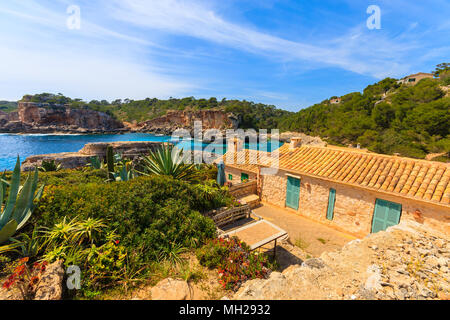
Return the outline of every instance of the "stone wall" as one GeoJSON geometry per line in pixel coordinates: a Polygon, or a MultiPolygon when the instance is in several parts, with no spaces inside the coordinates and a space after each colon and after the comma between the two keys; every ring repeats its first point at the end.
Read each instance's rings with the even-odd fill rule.
{"type": "Polygon", "coordinates": [[[257,174],[252,172],[246,171],[241,170],[229,167],[226,167],[225,170],[225,174],[226,182],[230,182],[234,185],[242,183],[241,182],[241,173],[247,173],[249,176],[249,180],[256,180],[257,178],[257,174]],[[229,175],[230,173],[233,177],[233,181],[228,179],[229,175]]]}
{"type": "MultiPolygon", "coordinates": [[[[300,176],[301,180],[299,206],[298,213],[312,219],[340,230],[348,232],[360,237],[370,234],[376,198],[402,204],[402,212],[401,221],[409,220],[418,222],[442,232],[450,233],[450,210],[442,207],[391,195],[374,192],[346,185],[331,182],[306,176],[300,176]],[[326,218],[330,188],[336,189],[336,198],[333,221],[326,218]]],[[[287,181],[286,172],[280,171],[276,176],[262,176],[262,186],[261,197],[263,201],[285,208],[287,181]]]]}
{"type": "Polygon", "coordinates": [[[253,194],[257,194],[257,180],[253,180],[245,183],[236,184],[231,187],[230,187],[229,191],[234,197],[238,198],[247,195],[253,194]]]}

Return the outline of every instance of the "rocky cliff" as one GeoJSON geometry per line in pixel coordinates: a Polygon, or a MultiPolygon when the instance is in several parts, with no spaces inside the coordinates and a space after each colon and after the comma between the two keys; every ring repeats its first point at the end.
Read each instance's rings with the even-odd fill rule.
{"type": "Polygon", "coordinates": [[[18,112],[6,115],[0,115],[0,131],[14,133],[53,133],[57,132],[66,133],[88,133],[111,132],[119,132],[126,129],[123,124],[107,114],[88,109],[75,109],[62,105],[53,105],[29,102],[19,102],[18,107],[18,112]]]}
{"type": "Polygon", "coordinates": [[[268,279],[264,280],[257,279],[246,282],[232,298],[239,300],[270,300],[274,299],[303,300],[343,299],[352,300],[401,300],[450,299],[450,284],[448,280],[450,276],[450,247],[449,236],[428,228],[416,222],[407,221],[381,232],[368,236],[361,240],[352,240],[339,251],[323,253],[320,257],[307,260],[300,265],[293,265],[282,272],[273,272],[268,279]]]}
{"type": "Polygon", "coordinates": [[[217,129],[221,130],[238,128],[239,122],[239,118],[233,115],[220,110],[200,110],[168,111],[167,114],[161,117],[139,123],[123,123],[117,120],[105,113],[96,111],[89,109],[74,109],[67,105],[53,105],[44,103],[24,102],[19,102],[17,112],[8,113],[0,112],[0,132],[13,133],[112,133],[125,131],[158,133],[170,135],[174,131],[178,129],[184,129],[193,130],[195,121],[201,121],[204,130],[209,129],[217,129]]]}
{"type": "Polygon", "coordinates": [[[196,111],[187,110],[183,111],[168,111],[167,114],[161,117],[139,123],[133,128],[133,131],[158,133],[165,134],[169,134],[178,129],[183,129],[192,130],[194,126],[194,121],[201,121],[203,129],[217,129],[221,130],[230,129],[236,129],[239,124],[239,118],[231,114],[229,114],[221,110],[200,110],[196,111]]]}

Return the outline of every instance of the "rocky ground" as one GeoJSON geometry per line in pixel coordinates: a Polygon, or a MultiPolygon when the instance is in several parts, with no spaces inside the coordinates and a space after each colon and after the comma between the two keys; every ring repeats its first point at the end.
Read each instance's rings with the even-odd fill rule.
{"type": "Polygon", "coordinates": [[[292,299],[326,299],[401,300],[450,299],[450,273],[449,269],[450,253],[450,246],[448,235],[438,234],[416,223],[409,222],[369,236],[361,240],[354,240],[345,245],[341,250],[323,253],[320,257],[307,260],[300,265],[292,265],[282,272],[273,272],[268,280],[253,280],[248,282],[234,295],[232,299],[292,299]]]}

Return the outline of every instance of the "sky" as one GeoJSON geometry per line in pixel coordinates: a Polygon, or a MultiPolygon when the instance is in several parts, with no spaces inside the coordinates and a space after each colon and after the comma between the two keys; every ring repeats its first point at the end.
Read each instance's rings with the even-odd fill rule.
{"type": "Polygon", "coordinates": [[[296,111],[329,98],[363,90],[366,86],[387,77],[399,78],[415,72],[431,72],[437,64],[450,61],[450,2],[446,0],[307,0],[41,0],[7,0],[0,3],[0,100],[18,101],[24,94],[50,92],[87,100],[102,100],[183,97],[241,99],[269,104],[288,110],[296,111]],[[378,11],[369,10],[374,4],[379,10],[379,19],[374,15],[378,11]]]}

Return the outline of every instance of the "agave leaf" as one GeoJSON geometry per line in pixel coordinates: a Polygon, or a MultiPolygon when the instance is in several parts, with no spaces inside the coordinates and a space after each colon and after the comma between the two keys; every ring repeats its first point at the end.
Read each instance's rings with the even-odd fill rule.
{"type": "Polygon", "coordinates": [[[6,253],[7,252],[12,252],[10,251],[21,253],[17,250],[15,250],[25,244],[21,242],[15,242],[7,245],[1,246],[0,247],[0,254],[6,253]]]}
{"type": "Polygon", "coordinates": [[[15,168],[12,177],[10,186],[11,186],[10,194],[9,194],[7,202],[5,209],[0,218],[0,228],[4,227],[7,224],[11,217],[14,207],[19,189],[20,185],[20,160],[18,156],[15,168]]]}
{"type": "Polygon", "coordinates": [[[3,201],[6,190],[5,190],[6,188],[2,180],[0,180],[0,211],[3,204],[3,201]]]}
{"type": "Polygon", "coordinates": [[[28,176],[23,187],[20,192],[16,202],[15,210],[13,211],[12,218],[16,220],[19,224],[21,222],[21,218],[24,213],[28,208],[28,200],[30,196],[32,187],[32,182],[29,176],[28,176]]]}
{"type": "Polygon", "coordinates": [[[0,244],[4,243],[5,242],[14,234],[17,229],[18,224],[17,224],[16,220],[12,219],[0,230],[0,244]]]}

